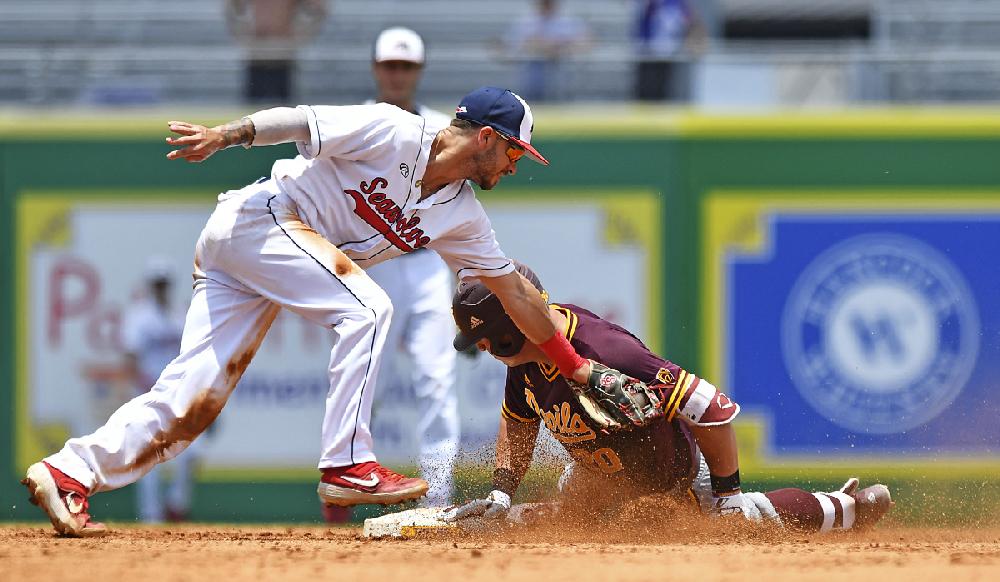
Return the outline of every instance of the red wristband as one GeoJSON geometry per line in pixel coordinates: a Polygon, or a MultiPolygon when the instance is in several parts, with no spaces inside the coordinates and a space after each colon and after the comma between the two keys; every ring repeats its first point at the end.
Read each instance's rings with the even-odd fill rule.
{"type": "Polygon", "coordinates": [[[557,331],[550,339],[539,345],[540,349],[548,356],[559,369],[562,375],[568,377],[572,377],[573,372],[586,363],[586,360],[580,356],[565,337],[565,336],[557,331]]]}

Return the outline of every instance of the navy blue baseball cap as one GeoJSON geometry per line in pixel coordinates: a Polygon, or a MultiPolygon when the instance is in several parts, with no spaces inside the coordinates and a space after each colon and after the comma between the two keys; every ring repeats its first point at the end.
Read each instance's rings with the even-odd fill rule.
{"type": "Polygon", "coordinates": [[[544,165],[550,164],[530,143],[533,126],[533,117],[529,106],[521,97],[507,89],[495,87],[482,87],[467,94],[456,109],[456,118],[465,120],[485,126],[489,126],[509,140],[514,142],[524,149],[527,156],[544,165]]]}

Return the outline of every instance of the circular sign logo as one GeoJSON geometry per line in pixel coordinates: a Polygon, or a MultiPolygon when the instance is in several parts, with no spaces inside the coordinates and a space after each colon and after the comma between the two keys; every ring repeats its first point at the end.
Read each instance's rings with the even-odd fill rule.
{"type": "Polygon", "coordinates": [[[791,291],[782,316],[783,357],[796,387],[811,406],[835,424],[856,432],[885,434],[905,431],[934,419],[957,397],[971,374],[979,349],[980,324],[974,298],[961,274],[944,255],[919,240],[893,233],[852,237],[826,250],[805,269],[791,291]]]}

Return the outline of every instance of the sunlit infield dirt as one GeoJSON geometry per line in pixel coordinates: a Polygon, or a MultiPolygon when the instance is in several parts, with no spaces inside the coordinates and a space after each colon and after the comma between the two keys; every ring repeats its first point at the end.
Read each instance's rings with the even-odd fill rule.
{"type": "Polygon", "coordinates": [[[19,581],[73,579],[168,581],[197,580],[315,580],[334,575],[337,580],[460,580],[467,582],[506,579],[525,579],[553,581],[616,580],[840,580],[858,582],[869,580],[944,581],[1000,579],[1000,528],[962,529],[923,529],[896,527],[891,524],[865,533],[821,536],[796,534],[735,535],[733,543],[718,530],[695,531],[683,527],[672,536],[666,531],[622,531],[623,544],[609,541],[613,529],[595,533],[598,541],[588,541],[588,532],[574,531],[555,522],[539,528],[405,540],[370,540],[361,536],[360,528],[201,525],[144,527],[115,524],[112,535],[93,539],[67,539],[55,537],[47,524],[9,525],[0,528],[0,580],[19,581]]]}

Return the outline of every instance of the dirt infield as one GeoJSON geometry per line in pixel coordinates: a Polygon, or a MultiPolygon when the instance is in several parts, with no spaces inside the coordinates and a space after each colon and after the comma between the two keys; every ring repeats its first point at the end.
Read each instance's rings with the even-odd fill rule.
{"type": "Polygon", "coordinates": [[[746,540],[733,544],[650,540],[644,544],[538,543],[480,538],[391,541],[365,540],[357,528],[299,527],[245,527],[194,525],[162,528],[117,526],[112,536],[90,540],[56,538],[46,526],[0,526],[0,579],[23,582],[69,579],[168,581],[209,580],[316,580],[334,575],[337,580],[458,580],[470,582],[516,579],[577,582],[593,580],[728,580],[744,582],[759,576],[769,581],[798,580],[848,581],[893,580],[945,582],[1000,579],[1000,529],[936,529],[884,528],[861,534],[822,536],[788,535],[784,539],[746,540]]]}

